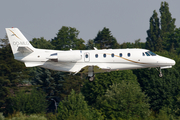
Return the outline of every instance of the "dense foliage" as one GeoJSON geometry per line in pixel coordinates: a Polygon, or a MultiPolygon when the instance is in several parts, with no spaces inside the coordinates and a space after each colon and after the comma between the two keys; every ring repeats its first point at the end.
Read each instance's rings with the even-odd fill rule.
{"type": "Polygon", "coordinates": [[[8,102],[9,104],[6,106],[7,110],[6,112],[11,113],[11,114],[15,111],[20,111],[25,114],[30,114],[41,113],[46,112],[47,104],[46,97],[45,93],[39,90],[38,92],[36,89],[34,89],[29,92],[21,91],[20,90],[17,94],[16,92],[16,96],[13,96],[9,97],[8,102]]]}
{"type": "Polygon", "coordinates": [[[6,101],[8,97],[9,96],[13,94],[18,88],[18,85],[23,83],[26,82],[29,77],[28,72],[23,63],[22,63],[18,61],[14,60],[13,55],[11,49],[9,45],[5,45],[7,46],[2,46],[0,49],[0,111],[3,111],[3,109],[8,103],[6,101]]]}
{"type": "Polygon", "coordinates": [[[115,48],[113,49],[118,48],[118,44],[116,38],[114,38],[111,34],[111,30],[110,32],[109,28],[104,27],[102,31],[99,31],[95,39],[94,40],[94,44],[95,42],[96,46],[98,46],[98,48],[102,49],[115,48]]]}
{"type": "Polygon", "coordinates": [[[172,18],[169,10],[169,6],[167,2],[162,2],[159,9],[160,17],[158,17],[158,13],[154,9],[152,16],[150,16],[149,27],[147,34],[146,42],[140,42],[140,38],[133,43],[126,42],[119,44],[111,32],[109,28],[105,27],[100,31],[97,34],[95,38],[90,38],[86,45],[84,40],[78,37],[80,32],[75,28],[63,26],[52,40],[47,40],[43,38],[33,38],[31,43],[34,47],[42,49],[54,49],[58,50],[81,49],[94,49],[95,46],[100,49],[117,48],[146,48],[158,54],[176,60],[176,65],[172,67],[174,68],[162,70],[164,76],[159,78],[159,72],[155,68],[149,69],[129,70],[109,72],[96,74],[94,82],[89,82],[86,77],[82,74],[71,75],[68,73],[58,71],[54,71],[38,67],[30,68],[26,68],[23,63],[14,60],[7,38],[1,39],[0,44],[0,111],[5,115],[0,114],[0,119],[4,120],[4,115],[9,119],[35,119],[39,118],[52,120],[63,119],[69,120],[76,119],[88,120],[97,119],[136,119],[159,120],[180,119],[180,38],[180,28],[176,28],[175,23],[175,18],[172,18]],[[29,118],[25,116],[29,114],[29,118]]]}
{"type": "Polygon", "coordinates": [[[91,105],[95,103],[96,103],[97,97],[100,96],[104,95],[105,94],[107,89],[109,89],[110,86],[114,83],[118,83],[122,81],[123,80],[132,80],[132,81],[137,79],[136,77],[131,70],[128,70],[124,71],[118,71],[96,74],[96,76],[94,82],[91,82],[87,81],[84,85],[82,89],[82,92],[85,97],[85,101],[86,100],[89,102],[87,103],[91,105]]]}
{"type": "Polygon", "coordinates": [[[122,118],[126,119],[135,118],[147,118],[150,114],[148,99],[145,94],[145,93],[142,92],[140,87],[136,80],[132,81],[127,80],[123,80],[122,82],[116,83],[109,87],[111,88],[106,90],[108,91],[103,96],[98,98],[97,101],[96,105],[99,110],[100,108],[108,119],[118,119],[122,118]]]}
{"type": "Polygon", "coordinates": [[[69,118],[78,119],[78,117],[81,119],[91,120],[96,119],[100,119],[98,120],[104,119],[100,116],[102,115],[96,110],[91,109],[88,105],[86,101],[84,100],[84,96],[80,93],[78,94],[77,95],[73,89],[69,96],[59,103],[58,109],[57,118],[61,120],[64,120],[69,118]]]}

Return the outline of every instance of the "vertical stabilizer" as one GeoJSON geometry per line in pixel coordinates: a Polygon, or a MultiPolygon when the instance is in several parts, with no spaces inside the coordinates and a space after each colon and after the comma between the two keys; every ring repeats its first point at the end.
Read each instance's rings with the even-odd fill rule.
{"type": "Polygon", "coordinates": [[[28,50],[32,52],[33,52],[34,48],[35,49],[29,42],[25,37],[20,31],[18,28],[6,28],[6,32],[10,43],[11,48],[15,58],[22,56],[23,56],[23,52],[26,52],[26,54],[28,50]]]}

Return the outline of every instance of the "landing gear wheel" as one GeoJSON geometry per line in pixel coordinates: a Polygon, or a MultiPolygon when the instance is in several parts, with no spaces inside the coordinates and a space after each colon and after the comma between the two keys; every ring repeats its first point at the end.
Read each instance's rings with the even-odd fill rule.
{"type": "Polygon", "coordinates": [[[162,77],[164,75],[161,73],[160,72],[159,77],[162,77]]]}
{"type": "MultiPolygon", "coordinates": [[[[161,70],[161,66],[159,69],[160,74],[159,73],[159,77],[162,77],[163,75],[161,70]]],[[[158,71],[158,68],[156,68],[157,69],[158,71]]]]}
{"type": "Polygon", "coordinates": [[[89,81],[91,81],[91,83],[94,79],[94,77],[89,77],[89,81]]]}
{"type": "Polygon", "coordinates": [[[94,76],[88,77],[89,81],[93,82],[92,81],[94,80],[95,76],[96,75],[92,75],[94,76]]]}
{"type": "Polygon", "coordinates": [[[90,77],[89,76],[89,81],[91,81],[91,83],[94,79],[94,76],[90,77]]]}

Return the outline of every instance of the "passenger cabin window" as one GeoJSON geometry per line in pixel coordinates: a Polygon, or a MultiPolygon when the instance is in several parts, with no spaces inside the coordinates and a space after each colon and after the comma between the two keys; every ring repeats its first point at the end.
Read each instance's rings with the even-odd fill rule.
{"type": "Polygon", "coordinates": [[[106,56],[106,54],[103,54],[104,59],[106,56]]]}
{"type": "Polygon", "coordinates": [[[148,56],[149,56],[151,55],[146,52],[144,53],[148,56]]]}
{"type": "Polygon", "coordinates": [[[85,57],[88,58],[88,54],[86,54],[85,57]]]}
{"type": "Polygon", "coordinates": [[[95,57],[98,58],[98,54],[95,54],[95,57]]]}
{"type": "Polygon", "coordinates": [[[143,56],[146,56],[144,55],[146,54],[142,53],[143,56]]]}
{"type": "Polygon", "coordinates": [[[126,54],[129,56],[127,57],[130,57],[130,53],[126,54]]]}
{"type": "Polygon", "coordinates": [[[121,58],[123,56],[121,52],[119,55],[121,58]]]}
{"type": "Polygon", "coordinates": [[[112,52],[111,57],[114,57],[114,53],[113,54],[112,52]]]}

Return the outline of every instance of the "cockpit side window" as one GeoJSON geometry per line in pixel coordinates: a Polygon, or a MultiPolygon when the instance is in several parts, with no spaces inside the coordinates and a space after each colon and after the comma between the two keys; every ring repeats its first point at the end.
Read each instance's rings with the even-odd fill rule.
{"type": "Polygon", "coordinates": [[[146,56],[150,56],[151,55],[147,52],[145,52],[146,56]]]}
{"type": "Polygon", "coordinates": [[[146,54],[142,53],[143,56],[146,56],[144,55],[146,54]]]}
{"type": "Polygon", "coordinates": [[[150,51],[148,51],[149,54],[153,56],[156,56],[156,54],[150,51]]]}

